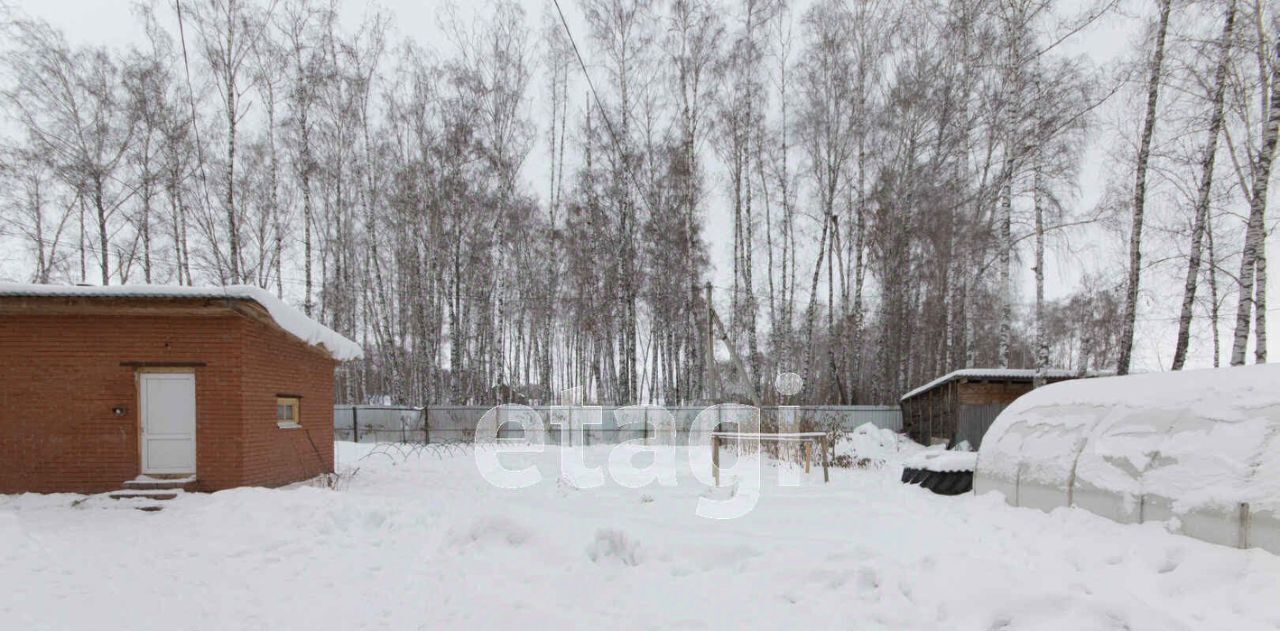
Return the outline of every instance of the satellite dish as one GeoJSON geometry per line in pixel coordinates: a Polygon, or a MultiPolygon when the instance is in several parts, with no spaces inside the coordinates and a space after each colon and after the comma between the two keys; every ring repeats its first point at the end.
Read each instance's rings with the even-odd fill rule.
{"type": "Polygon", "coordinates": [[[775,379],[774,386],[779,393],[786,396],[791,396],[799,393],[803,386],[803,380],[801,376],[793,372],[784,372],[778,374],[775,379]]]}

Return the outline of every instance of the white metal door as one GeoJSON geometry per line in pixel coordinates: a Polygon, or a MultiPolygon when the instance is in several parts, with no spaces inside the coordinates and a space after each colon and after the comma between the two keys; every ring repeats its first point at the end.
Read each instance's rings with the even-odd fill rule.
{"type": "Polygon", "coordinates": [[[140,378],[141,426],[141,454],[143,474],[192,474],[196,473],[195,414],[195,376],[191,373],[141,373],[140,378]]]}

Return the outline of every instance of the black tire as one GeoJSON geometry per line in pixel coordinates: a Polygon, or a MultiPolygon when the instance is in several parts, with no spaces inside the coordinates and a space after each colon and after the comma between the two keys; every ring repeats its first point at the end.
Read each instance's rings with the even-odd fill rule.
{"type": "Polygon", "coordinates": [[[940,473],[933,492],[944,495],[953,495],[958,493],[963,481],[956,472],[940,473]]]}
{"type": "Polygon", "coordinates": [[[944,472],[935,472],[922,469],[903,469],[902,482],[909,484],[916,484],[937,494],[950,496],[963,494],[972,490],[972,472],[966,471],[944,472]]]}
{"type": "Polygon", "coordinates": [[[966,471],[957,471],[944,474],[945,478],[934,491],[944,495],[959,495],[971,491],[972,487],[972,472],[966,471]]]}

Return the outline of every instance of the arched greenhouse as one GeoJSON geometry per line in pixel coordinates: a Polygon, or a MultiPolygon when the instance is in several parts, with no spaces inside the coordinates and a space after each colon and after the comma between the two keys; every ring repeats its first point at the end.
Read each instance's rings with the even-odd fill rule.
{"type": "Polygon", "coordinates": [[[1046,386],[1019,398],[999,415],[982,442],[974,482],[975,493],[1000,491],[1011,505],[1051,510],[1060,506],[1076,506],[1124,523],[1166,522],[1173,531],[1211,542],[1238,547],[1260,547],[1280,554],[1280,365],[1255,366],[1147,374],[1069,381],[1046,386]]]}

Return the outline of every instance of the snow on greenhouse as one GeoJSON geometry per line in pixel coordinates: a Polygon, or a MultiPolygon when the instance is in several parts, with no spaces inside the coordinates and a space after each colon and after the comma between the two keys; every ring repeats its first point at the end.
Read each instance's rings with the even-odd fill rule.
{"type": "Polygon", "coordinates": [[[1257,366],[1136,375],[1064,382],[1044,387],[1019,398],[997,418],[981,446],[974,483],[975,492],[1001,491],[1009,504],[1046,510],[1074,505],[1123,523],[1163,522],[1173,531],[1215,543],[1239,547],[1260,547],[1280,554],[1280,365],[1257,366]]]}

